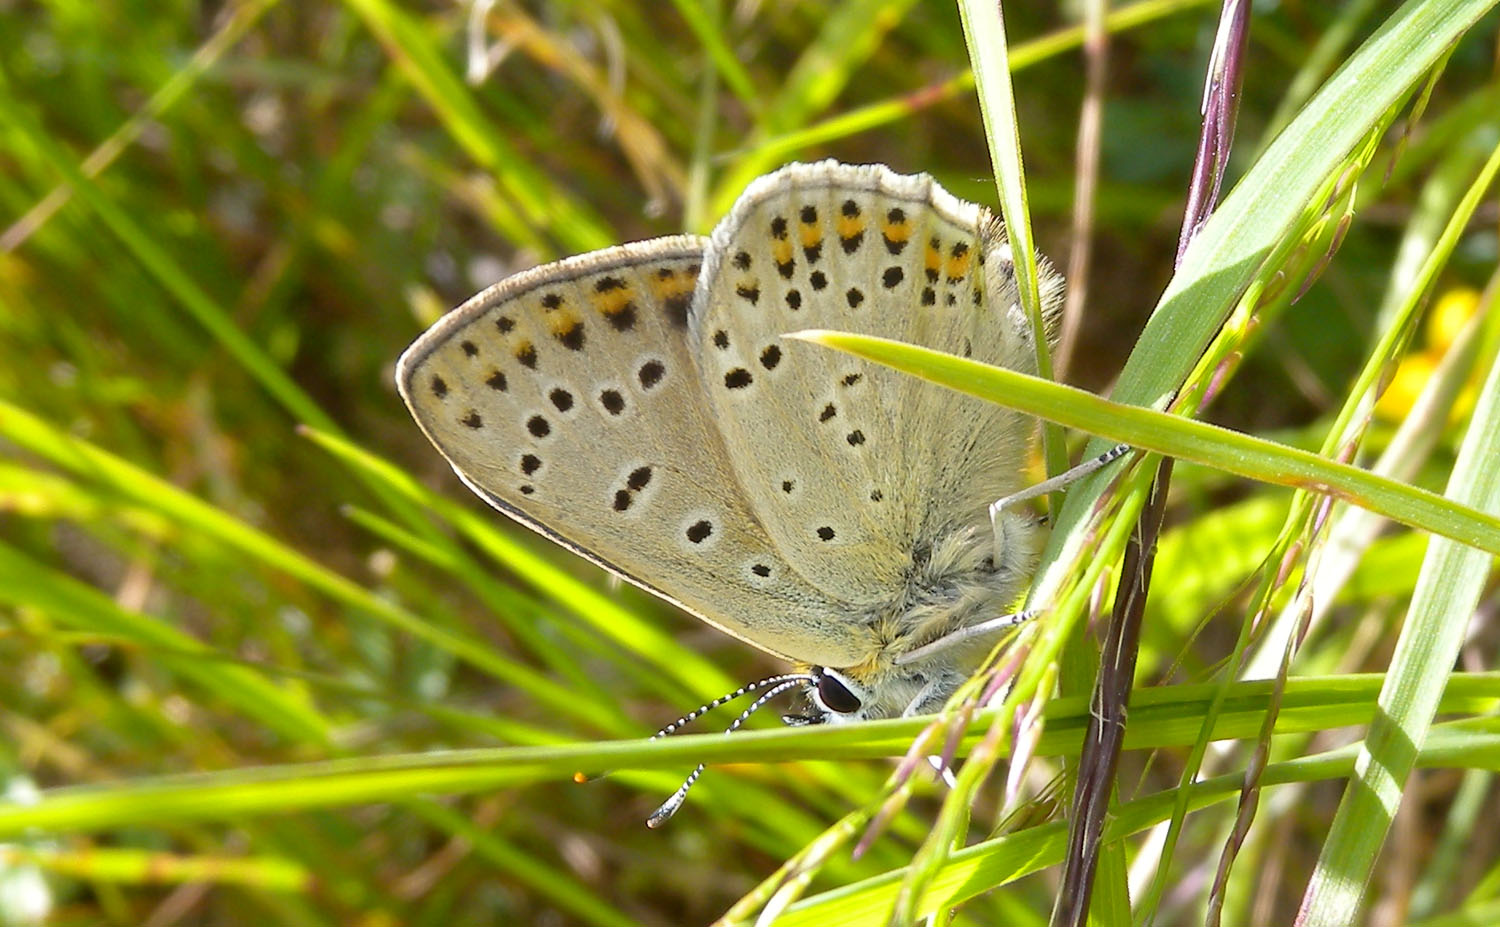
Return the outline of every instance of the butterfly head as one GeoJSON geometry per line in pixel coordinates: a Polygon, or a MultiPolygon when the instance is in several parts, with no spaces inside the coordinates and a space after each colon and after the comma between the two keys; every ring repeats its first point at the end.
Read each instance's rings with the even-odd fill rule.
{"type": "Polygon", "coordinates": [[[807,669],[808,680],[802,691],[807,705],[801,712],[783,714],[783,721],[790,726],[802,726],[814,724],[855,722],[868,719],[870,710],[874,707],[871,692],[868,687],[839,671],[826,667],[814,666],[807,669]]]}
{"type": "Polygon", "coordinates": [[[866,666],[842,669],[820,666],[807,667],[804,671],[806,681],[802,689],[806,704],[802,711],[782,715],[787,725],[836,724],[926,714],[938,711],[967,676],[968,660],[961,664],[950,654],[940,658],[904,665],[866,666]]]}
{"type": "MultiPolygon", "coordinates": [[[[652,739],[669,735],[717,707],[749,695],[756,696],[725,731],[733,734],[755,713],[783,693],[801,690],[806,705],[800,712],[783,715],[783,721],[790,726],[847,723],[937,712],[968,676],[975,648],[947,645],[905,651],[902,657],[883,654],[861,666],[838,669],[825,666],[802,664],[794,672],[761,679],[707,703],[661,729],[652,739]]],[[[648,826],[659,827],[674,814],[705,767],[700,763],[674,794],[650,816],[648,826]]]]}

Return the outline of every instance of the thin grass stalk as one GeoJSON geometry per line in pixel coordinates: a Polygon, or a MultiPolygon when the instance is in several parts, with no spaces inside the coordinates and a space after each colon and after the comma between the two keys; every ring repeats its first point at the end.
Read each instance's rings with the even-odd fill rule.
{"type": "MultiPolygon", "coordinates": [[[[975,87],[973,70],[968,69],[949,78],[901,93],[894,98],[854,108],[801,128],[762,140],[732,168],[732,176],[722,184],[715,206],[719,213],[727,210],[740,190],[766,168],[815,147],[903,120],[965,94],[975,87]]],[[[1011,46],[1010,63],[1012,75],[1078,47],[1085,43],[1085,26],[1072,26],[1011,46]]],[[[1140,0],[1109,14],[1105,27],[1114,34],[1151,25],[1176,14],[1210,4],[1213,0],[1140,0]]]]}
{"type": "Polygon", "coordinates": [[[1091,704],[1097,709],[1091,713],[1079,763],[1079,775],[1073,798],[1068,847],[1062,881],[1051,916],[1051,924],[1084,926],[1088,921],[1100,851],[1100,840],[1112,803],[1120,754],[1123,748],[1128,706],[1135,679],[1141,623],[1150,586],[1156,543],[1165,514],[1172,459],[1164,458],[1159,461],[1146,504],[1130,536],[1121,565],[1121,581],[1102,651],[1099,674],[1091,704]]]}
{"type": "MultiPolygon", "coordinates": [[[[1500,166],[1500,147],[1496,147],[1472,184],[1429,254],[1400,312],[1395,315],[1392,327],[1386,330],[1371,359],[1379,357],[1382,347],[1393,350],[1398,342],[1397,332],[1413,327],[1416,309],[1427,285],[1449,258],[1462,228],[1466,226],[1483,194],[1490,186],[1500,166]]],[[[1286,639],[1286,648],[1276,678],[1283,684],[1297,645],[1304,637],[1312,615],[1312,605],[1308,598],[1311,582],[1318,572],[1311,563],[1303,578],[1296,600],[1301,603],[1296,625],[1286,639]]],[[[1324,500],[1315,507],[1314,537],[1326,537],[1329,500],[1324,500]]],[[[1252,775],[1247,776],[1246,795],[1242,802],[1242,817],[1253,809],[1256,764],[1252,764],[1252,775]]],[[[1368,418],[1351,421],[1354,431],[1349,435],[1345,453],[1352,455],[1352,450],[1368,423],[1368,418]]],[[[1373,404],[1357,386],[1345,411],[1358,407],[1368,410],[1373,404]]],[[[1228,864],[1232,861],[1234,845],[1231,841],[1221,862],[1220,883],[1226,877],[1228,864]]],[[[1258,755],[1268,748],[1270,726],[1273,722],[1276,705],[1274,701],[1266,733],[1257,749],[1258,755]]],[[[1216,905],[1210,909],[1211,923],[1216,923],[1215,912],[1219,909],[1216,905]]],[[[1329,434],[1330,443],[1341,435],[1335,431],[1329,434]]],[[[1248,827],[1248,822],[1241,821],[1240,828],[1248,827]]]]}
{"type": "MultiPolygon", "coordinates": [[[[1321,927],[1344,922],[1361,907],[1368,880],[1421,745],[1427,738],[1436,709],[1433,697],[1453,667],[1462,639],[1490,571],[1490,558],[1459,543],[1432,538],[1376,712],[1361,748],[1355,772],[1340,804],[1297,916],[1299,927],[1321,927]]],[[[1491,367],[1449,481],[1448,493],[1487,511],[1500,511],[1500,469],[1493,465],[1500,456],[1500,363],[1491,367]]],[[[1484,190],[1500,164],[1499,146],[1473,189],[1484,190]]]]}
{"type": "MultiPolygon", "coordinates": [[[[110,167],[120,155],[136,142],[146,127],[170,111],[261,19],[280,0],[246,0],[231,7],[217,31],[196,50],[185,66],[178,69],[124,122],[85,157],[77,169],[82,176],[93,180],[110,167]]],[[[0,234],[0,253],[14,252],[34,233],[48,222],[72,195],[71,187],[65,183],[54,188],[0,234]]]]}
{"type": "MultiPolygon", "coordinates": [[[[1104,818],[1111,802],[1138,653],[1140,629],[1172,471],[1171,457],[1160,461],[1152,491],[1128,546],[1095,689],[1098,711],[1087,738],[1074,797],[1068,860],[1064,871],[1063,888],[1053,909],[1053,925],[1083,925],[1088,919],[1104,818]]],[[[1176,258],[1178,266],[1186,249],[1214,209],[1231,148],[1248,33],[1249,4],[1240,0],[1225,0],[1205,83],[1202,126],[1176,258]]],[[[1146,906],[1148,920],[1155,905],[1146,906]]]]}
{"type": "Polygon", "coordinates": [[[1091,260],[1095,202],[1097,194],[1105,86],[1108,69],[1109,34],[1107,24],[1108,0],[1086,0],[1085,12],[1083,54],[1085,65],[1085,82],[1075,148],[1074,202],[1069,239],[1070,245],[1066,275],[1067,285],[1057,344],[1054,354],[1056,379],[1066,382],[1086,306],[1091,260]]]}
{"type": "MultiPolygon", "coordinates": [[[[1011,248],[1020,303],[1035,333],[1048,331],[1041,314],[1038,261],[1031,226],[1011,72],[1002,3],[979,0],[957,0],[977,93],[1008,242],[1011,248]]],[[[1042,429],[1042,448],[1049,475],[1058,475],[1068,468],[1062,431],[1048,422],[1042,429]]],[[[1054,379],[1048,338],[1033,338],[1037,375],[1045,379],[1054,379]]],[[[1057,499],[1053,499],[1048,508],[1055,513],[1057,499]]]]}

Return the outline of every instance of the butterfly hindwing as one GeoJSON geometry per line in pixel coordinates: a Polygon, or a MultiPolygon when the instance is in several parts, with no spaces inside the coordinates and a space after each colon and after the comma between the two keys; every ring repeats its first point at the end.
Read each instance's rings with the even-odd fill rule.
{"type": "MultiPolygon", "coordinates": [[[[836,329],[898,339],[1016,369],[1035,370],[1031,327],[1019,308],[1010,251],[999,222],[981,207],[954,199],[925,175],[898,175],[879,165],[856,166],[827,162],[790,166],[754,182],[711,237],[689,324],[710,409],[744,496],[781,556],[823,593],[855,607],[897,601],[926,545],[958,526],[983,523],[987,504],[1015,488],[1031,422],[1014,413],[817,346],[781,337],[800,329],[836,329]]],[[[1055,307],[1061,282],[1048,271],[1043,278],[1044,301],[1055,307]]]]}

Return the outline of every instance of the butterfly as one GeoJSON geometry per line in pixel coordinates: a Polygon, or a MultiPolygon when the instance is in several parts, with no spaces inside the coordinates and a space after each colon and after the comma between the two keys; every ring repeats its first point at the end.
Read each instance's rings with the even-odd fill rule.
{"type": "MultiPolygon", "coordinates": [[[[560,545],[712,625],[796,666],[796,671],[745,688],[764,693],[734,727],[774,694],[797,687],[807,695],[807,708],[788,723],[836,723],[932,712],[965,680],[990,644],[963,631],[1012,612],[1034,569],[1040,533],[1036,519],[991,506],[1018,493],[1034,423],[1019,414],[787,336],[803,329],[837,329],[897,339],[1031,374],[1037,335],[1021,305],[1004,224],[983,207],[956,199],[925,174],[901,175],[885,166],[826,162],[789,165],[752,183],[708,238],[681,235],[622,245],[540,266],[500,281],[441,319],[401,356],[398,388],[420,427],[470,488],[493,507],[560,545]]],[[[1039,259],[1043,318],[1055,317],[1063,280],[1039,259]]]]}

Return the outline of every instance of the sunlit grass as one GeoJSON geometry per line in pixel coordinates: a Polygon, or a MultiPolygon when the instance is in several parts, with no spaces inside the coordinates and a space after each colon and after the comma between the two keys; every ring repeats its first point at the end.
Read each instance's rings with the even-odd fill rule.
{"type": "MultiPolygon", "coordinates": [[[[878,0],[841,4],[499,4],[473,23],[466,8],[357,0],[343,5],[243,3],[215,16],[171,5],[10,7],[0,10],[0,660],[0,882],[0,922],[46,906],[56,923],[700,923],[786,905],[782,923],[883,923],[905,889],[908,911],[960,904],[957,923],[1046,923],[1066,831],[1056,799],[1089,713],[1083,696],[1053,698],[1065,647],[1089,653],[1150,467],[1070,491],[1038,593],[1052,611],[1018,638],[1031,648],[1010,709],[1038,705],[1040,728],[1001,726],[991,744],[1034,730],[1019,806],[1006,806],[1004,770],[953,795],[919,774],[887,805],[892,767],[927,721],[642,741],[659,723],[776,665],[509,525],[463,491],[405,414],[391,384],[393,359],[435,314],[511,270],[561,255],[711,224],[751,178],[790,160],[832,156],[930,172],[956,193],[996,207],[995,176],[957,6],[878,0]],[[698,759],[713,764],[685,810],[659,833],[641,822],[698,759]],[[849,853],[881,807],[891,816],[858,860],[849,853]],[[474,47],[491,57],[482,83],[464,81],[474,47]],[[787,881],[755,887],[790,859],[787,881]]],[[[1128,430],[1136,444],[1202,462],[1178,465],[1147,618],[1109,843],[1141,887],[1163,866],[1173,890],[1149,906],[1157,924],[1199,923],[1225,846],[1238,850],[1223,896],[1223,923],[1290,922],[1311,882],[1317,923],[1340,923],[1368,881],[1367,905],[1428,917],[1493,912],[1500,873],[1491,833],[1497,748],[1493,557],[1497,542],[1492,460],[1500,323],[1494,305],[1495,16],[1481,0],[1281,8],[1255,17],[1229,196],[1174,276],[1173,261],[1215,4],[1150,0],[1113,10],[1094,266],[1074,382],[1125,405],[1169,407],[1176,420],[1124,412],[929,356],[906,355],[907,366],[970,391],[1128,430]],[[1484,293],[1442,339],[1420,334],[1432,297],[1462,286],[1484,293]],[[1431,375],[1407,375],[1372,423],[1375,397],[1409,354],[1431,375]],[[1239,803],[1246,768],[1264,764],[1254,816],[1239,803]],[[1165,864],[1153,839],[1175,814],[1187,815],[1165,864]],[[1284,692],[1269,684],[1291,641],[1299,641],[1284,692]],[[1366,509],[1451,539],[1385,526],[1366,509]]],[[[1005,22],[1030,216],[1042,252],[1066,258],[1082,32],[1046,5],[1006,4],[1005,22]]],[[[994,713],[975,716],[959,751],[980,746],[994,713]]]]}

